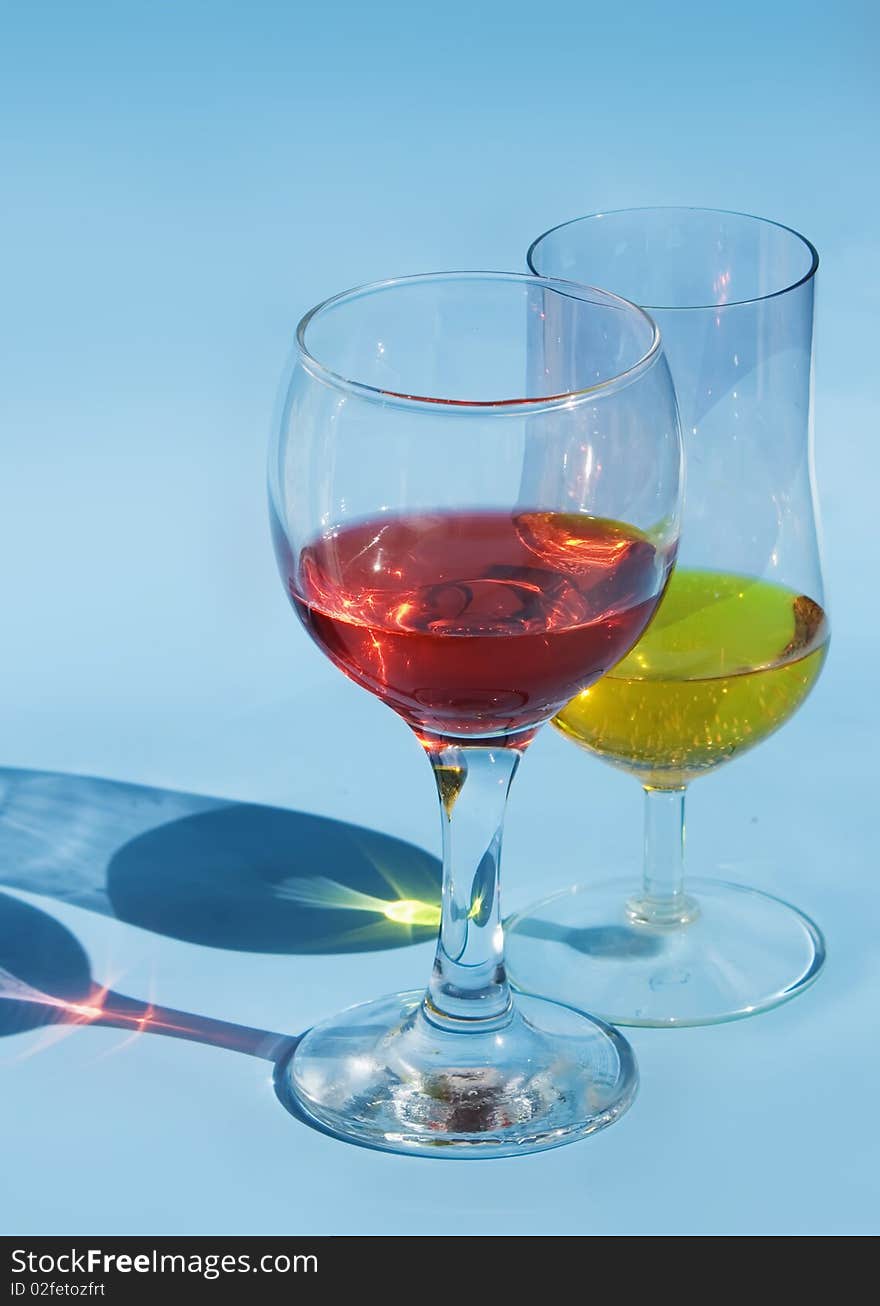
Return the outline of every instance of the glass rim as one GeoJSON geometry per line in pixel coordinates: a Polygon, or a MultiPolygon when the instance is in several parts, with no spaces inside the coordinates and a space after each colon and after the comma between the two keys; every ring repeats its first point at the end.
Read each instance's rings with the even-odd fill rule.
{"type": "Polygon", "coordinates": [[[312,376],[334,388],[390,405],[427,409],[437,412],[474,412],[499,415],[571,407],[629,384],[657,361],[662,349],[660,330],[645,308],[609,291],[574,281],[524,272],[460,270],[416,274],[364,283],[326,298],[303,315],[296,328],[296,347],[298,359],[312,376]],[[306,343],[306,333],[311,323],[328,310],[340,304],[401,286],[423,283],[455,281],[511,282],[530,287],[543,286],[569,298],[617,309],[637,316],[650,328],[650,343],[637,360],[627,368],[589,386],[542,396],[519,396],[485,400],[475,400],[423,395],[391,390],[344,376],[320,361],[306,343]]]}
{"type": "Polygon", "coordinates": [[[786,224],[756,215],[738,211],[699,206],[675,205],[649,205],[610,210],[602,210],[569,219],[546,230],[533,240],[526,253],[526,264],[534,275],[543,278],[544,274],[537,269],[533,257],[539,246],[546,238],[565,228],[605,217],[644,213],[668,214],[679,213],[697,213],[739,218],[755,224],[777,228],[791,235],[805,247],[810,256],[810,265],[804,275],[777,290],[769,293],[721,303],[697,304],[644,304],[639,306],[648,311],[679,312],[716,311],[763,302],[791,292],[814,278],[820,263],[818,251],[811,241],[800,232],[786,224]]]}

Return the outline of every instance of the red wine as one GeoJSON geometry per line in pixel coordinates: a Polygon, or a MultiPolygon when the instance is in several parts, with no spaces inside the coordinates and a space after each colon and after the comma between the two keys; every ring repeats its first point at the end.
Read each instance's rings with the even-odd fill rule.
{"type": "Polygon", "coordinates": [[[646,628],[665,585],[672,560],[636,530],[616,522],[575,514],[485,511],[381,516],[332,529],[302,549],[297,564],[277,532],[279,562],[300,619],[319,646],[347,675],[389,704],[420,732],[450,737],[496,736],[536,726],[622,658],[646,628]]]}

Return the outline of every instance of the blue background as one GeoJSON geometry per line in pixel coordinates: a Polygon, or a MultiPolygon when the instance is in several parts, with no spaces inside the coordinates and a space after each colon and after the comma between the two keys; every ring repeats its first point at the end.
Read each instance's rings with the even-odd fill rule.
{"type": "MultiPolygon", "coordinates": [[[[535,234],[577,213],[641,204],[692,203],[756,212],[802,229],[821,249],[815,430],[834,640],[830,663],[809,705],[780,736],[694,789],[689,810],[690,869],[725,873],[794,899],[826,929],[831,961],[817,988],[785,1009],[723,1028],[633,1033],[644,1082],[631,1114],[595,1139],[543,1155],[485,1164],[408,1160],[347,1147],[297,1123],[274,1100],[266,1062],[210,1046],[145,1035],[120,1048],[124,1033],[98,1026],[76,1030],[32,1056],[45,1034],[26,1031],[0,1040],[3,1089],[1,1228],[6,1233],[861,1233],[878,1231],[878,906],[876,880],[876,436],[878,17],[871,3],[626,4],[406,3],[32,3],[0,6],[0,136],[3,154],[0,440],[2,761],[9,767],[87,774],[336,816],[437,849],[435,801],[427,769],[403,724],[327,665],[296,625],[275,575],[264,517],[264,453],[277,382],[299,314],[328,293],[377,277],[453,267],[519,268],[535,234]]],[[[137,997],[268,1030],[297,1031],[352,1001],[424,981],[430,945],[333,957],[277,956],[177,941],[63,900],[8,850],[30,836],[74,862],[81,851],[64,821],[23,832],[8,810],[0,828],[13,892],[63,922],[87,950],[94,977],[137,997]]],[[[532,749],[513,792],[506,850],[506,907],[639,860],[639,788],[546,731],[532,749]]],[[[126,837],[106,813],[82,816],[104,851],[126,837]]]]}

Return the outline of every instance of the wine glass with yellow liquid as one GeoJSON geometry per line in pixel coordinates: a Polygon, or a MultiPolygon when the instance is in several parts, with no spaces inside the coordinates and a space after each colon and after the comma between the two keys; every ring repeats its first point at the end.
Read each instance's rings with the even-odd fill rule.
{"type": "MultiPolygon", "coordinates": [[[[660,326],[678,397],[686,455],[685,505],[678,562],[656,616],[638,644],[607,676],[575,697],[554,719],[559,731],[588,751],[639,778],[646,795],[644,876],[640,887],[615,882],[569,890],[529,909],[508,922],[510,972],[521,988],[547,993],[626,1025],[667,1026],[715,1023],[763,1011],[795,996],[815,979],[824,962],[824,939],[814,923],[794,907],[755,889],[717,881],[684,879],[684,799],[688,783],[746,752],[783,725],[803,703],[823,668],[829,637],[816,528],[811,449],[811,338],[817,253],[809,241],[786,227],[754,217],[708,210],[656,208],[594,215],[559,226],[537,239],[527,255],[532,272],[606,287],[647,308],[660,326]]],[[[592,342],[567,339],[564,349],[588,351],[592,342]]]]}

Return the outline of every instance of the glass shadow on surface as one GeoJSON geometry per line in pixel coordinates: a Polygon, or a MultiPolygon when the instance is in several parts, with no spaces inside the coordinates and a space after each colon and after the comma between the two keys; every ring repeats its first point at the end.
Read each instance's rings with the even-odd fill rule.
{"type": "Polygon", "coordinates": [[[97,1025],[142,1033],[156,1033],[210,1044],[271,1060],[289,1050],[297,1038],[175,1010],[139,1000],[100,985],[92,978],[90,960],[78,939],[66,926],[35,906],[0,892],[0,1037],[12,1036],[47,1026],[78,1026],[97,1025]]]}
{"type": "MultiPolygon", "coordinates": [[[[307,954],[370,950],[433,939],[437,933],[439,864],[422,850],[375,832],[306,814],[73,775],[0,768],[0,877],[7,886],[46,896],[184,941],[245,951],[307,954]]],[[[302,1110],[289,1088],[289,1063],[302,1037],[257,1029],[153,1004],[117,992],[93,980],[88,955],[68,928],[36,907],[0,892],[0,1038],[47,1026],[47,1042],[79,1026],[94,1025],[201,1042],[271,1061],[278,1100],[296,1118],[323,1133],[339,1136],[302,1110]]],[[[458,1126],[465,1131],[481,1128],[480,1102],[458,1126]]],[[[361,1027],[362,1013],[354,1007],[342,1029],[361,1027]]],[[[380,1150],[398,1150],[376,1140],[345,1140],[380,1150]]],[[[24,1055],[41,1050],[39,1040],[24,1055]]]]}
{"type": "MultiPolygon", "coordinates": [[[[70,774],[0,768],[0,878],[5,886],[39,894],[183,941],[232,950],[302,955],[370,951],[434,940],[439,916],[439,862],[420,848],[377,832],[315,815],[70,774]]],[[[93,979],[87,954],[72,932],[46,912],[0,892],[0,1038],[33,1030],[96,1025],[199,1042],[271,1061],[278,1098],[289,1112],[319,1132],[330,1133],[303,1114],[284,1091],[283,1071],[301,1037],[236,1024],[143,1001],[107,988],[93,979]]]]}
{"type": "Polygon", "coordinates": [[[130,1031],[133,1037],[146,1033],[204,1043],[272,1062],[274,1066],[273,1084],[280,1102],[305,1125],[333,1137],[317,1122],[310,1120],[284,1092],[284,1070],[299,1041],[299,1036],[280,1034],[143,1002],[99,985],[93,980],[88,956],[73,933],[47,913],[6,894],[0,893],[0,1038],[42,1028],[57,1028],[61,1034],[72,1027],[99,1026],[130,1031]]]}
{"type": "MultiPolygon", "coordinates": [[[[8,894],[0,893],[0,1038],[45,1028],[48,1034],[47,1044],[53,1041],[53,1029],[60,1035],[79,1027],[96,1026],[130,1032],[131,1037],[150,1034],[206,1044],[270,1062],[273,1066],[273,1086],[280,1104],[301,1123],[339,1143],[338,1136],[301,1110],[289,1087],[288,1064],[303,1035],[283,1034],[144,1002],[98,984],[92,977],[89,959],[78,939],[67,927],[43,911],[8,894]]],[[[345,1143],[373,1150],[385,1150],[381,1146],[357,1139],[347,1139],[345,1143]]],[[[25,1054],[41,1050],[39,1045],[25,1054]]]]}
{"type": "Polygon", "coordinates": [[[0,879],[7,886],[52,897],[185,942],[232,950],[282,954],[366,952],[434,940],[439,919],[440,863],[424,850],[384,834],[308,813],[240,803],[74,775],[0,768],[0,879]]]}
{"type": "MultiPolygon", "coordinates": [[[[662,950],[661,941],[628,924],[610,924],[602,926],[569,926],[550,920],[544,920],[537,916],[525,915],[519,928],[521,935],[532,939],[563,945],[582,955],[606,959],[647,958],[659,955],[662,950]]],[[[515,914],[507,921],[517,919],[515,914]]]]}

